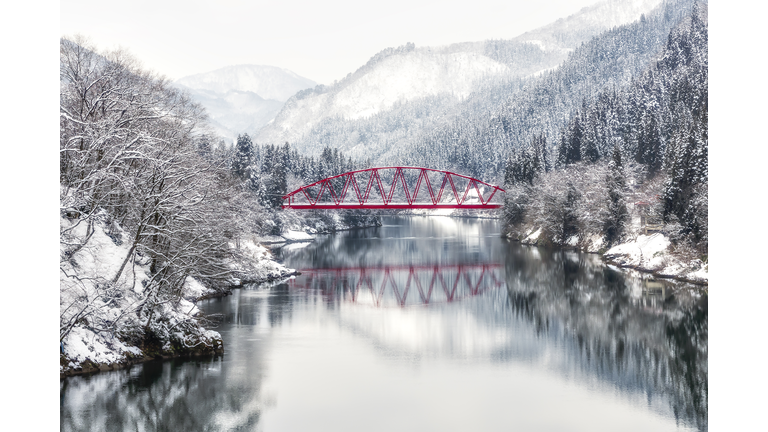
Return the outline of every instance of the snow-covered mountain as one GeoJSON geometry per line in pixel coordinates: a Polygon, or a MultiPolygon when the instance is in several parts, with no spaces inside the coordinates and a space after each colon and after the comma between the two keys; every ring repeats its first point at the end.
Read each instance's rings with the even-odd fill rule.
{"type": "Polygon", "coordinates": [[[569,51],[594,35],[602,31],[638,20],[642,15],[647,13],[659,5],[663,0],[606,0],[584,8],[577,13],[516,37],[514,40],[535,44],[544,50],[553,50],[564,49],[569,51]]]}
{"type": "Polygon", "coordinates": [[[333,87],[320,86],[298,94],[290,100],[273,123],[265,127],[257,136],[259,142],[295,142],[313,126],[325,118],[339,118],[349,120],[367,117],[388,109],[398,102],[413,100],[440,93],[449,93],[460,99],[466,97],[481,79],[508,75],[508,67],[481,54],[469,51],[456,52],[443,48],[415,48],[412,44],[392,50],[386,50],[375,57],[365,66],[333,87]]]}
{"type": "MultiPolygon", "coordinates": [[[[570,51],[597,34],[613,27],[636,20],[659,4],[662,0],[606,0],[568,17],[510,40],[459,43],[440,47],[415,47],[412,43],[398,48],[388,48],[377,54],[365,65],[331,86],[320,86],[298,93],[287,102],[275,119],[260,130],[255,137],[258,142],[280,143],[287,141],[295,145],[300,151],[312,154],[319,152],[317,135],[325,137],[328,131],[349,129],[343,122],[358,121],[399,107],[403,104],[440,95],[441,108],[434,111],[445,112],[477,90],[500,82],[531,76],[556,67],[564,61],[570,51]]],[[[402,127],[409,128],[409,116],[403,114],[402,127]]],[[[338,140],[339,147],[353,147],[338,140]]],[[[423,127],[429,121],[423,121],[418,124],[423,127]]],[[[366,151],[355,145],[356,150],[366,151]]]]}
{"type": "Polygon", "coordinates": [[[273,119],[288,99],[299,91],[315,86],[315,82],[286,69],[272,66],[256,65],[238,65],[221,68],[210,72],[184,77],[173,83],[178,87],[188,90],[193,98],[207,109],[216,132],[227,138],[234,138],[239,134],[245,132],[252,134],[273,119]]]}

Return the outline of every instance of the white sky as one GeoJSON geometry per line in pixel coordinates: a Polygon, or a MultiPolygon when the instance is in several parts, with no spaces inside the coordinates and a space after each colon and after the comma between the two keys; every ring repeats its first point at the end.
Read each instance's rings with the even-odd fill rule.
{"type": "Polygon", "coordinates": [[[574,13],[599,0],[476,0],[472,1],[394,0],[371,2],[344,0],[309,1],[303,0],[262,1],[222,0],[135,0],[131,1],[93,0],[61,0],[60,5],[60,35],[80,34],[87,37],[101,49],[125,47],[148,68],[172,79],[238,64],[257,64],[283,67],[320,83],[328,84],[355,70],[382,49],[413,42],[420,47],[489,39],[508,39],[574,13]]]}

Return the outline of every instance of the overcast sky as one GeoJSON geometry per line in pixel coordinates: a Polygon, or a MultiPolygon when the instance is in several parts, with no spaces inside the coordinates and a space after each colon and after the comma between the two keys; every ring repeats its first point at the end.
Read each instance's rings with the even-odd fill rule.
{"type": "Polygon", "coordinates": [[[469,1],[393,0],[374,2],[342,0],[307,1],[303,0],[262,1],[224,0],[138,0],[126,1],[96,0],[60,0],[61,32],[62,36],[80,34],[87,37],[101,49],[125,47],[146,67],[174,79],[237,64],[257,64],[283,67],[320,83],[328,84],[355,70],[382,49],[413,42],[420,47],[489,39],[508,39],[574,13],[599,0],[479,0],[469,1]]]}

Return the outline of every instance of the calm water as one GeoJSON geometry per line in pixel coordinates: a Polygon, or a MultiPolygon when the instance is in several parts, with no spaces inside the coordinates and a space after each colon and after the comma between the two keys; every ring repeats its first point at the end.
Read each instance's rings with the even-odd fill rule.
{"type": "Polygon", "coordinates": [[[223,317],[217,329],[224,337],[224,357],[149,363],[119,371],[66,379],[61,382],[61,430],[116,430],[411,431],[509,431],[652,431],[707,430],[707,297],[692,287],[655,284],[605,266],[595,256],[527,247],[500,239],[498,221],[415,217],[385,218],[383,227],[322,237],[311,244],[290,245],[275,252],[289,266],[304,270],[302,275],[284,284],[238,290],[232,296],[201,302],[203,311],[223,317]]]}

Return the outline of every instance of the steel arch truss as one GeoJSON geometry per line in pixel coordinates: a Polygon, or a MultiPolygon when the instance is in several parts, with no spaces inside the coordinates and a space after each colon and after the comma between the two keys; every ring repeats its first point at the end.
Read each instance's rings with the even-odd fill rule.
{"type": "Polygon", "coordinates": [[[491,202],[498,190],[504,193],[504,189],[470,177],[446,171],[416,167],[380,167],[354,171],[327,178],[300,188],[282,197],[283,203],[282,208],[303,209],[488,209],[500,208],[501,204],[491,202]],[[440,182],[439,190],[433,187],[440,182]],[[412,190],[409,185],[409,178],[411,185],[416,184],[412,190]],[[388,191],[384,185],[389,184],[388,191]]]}

